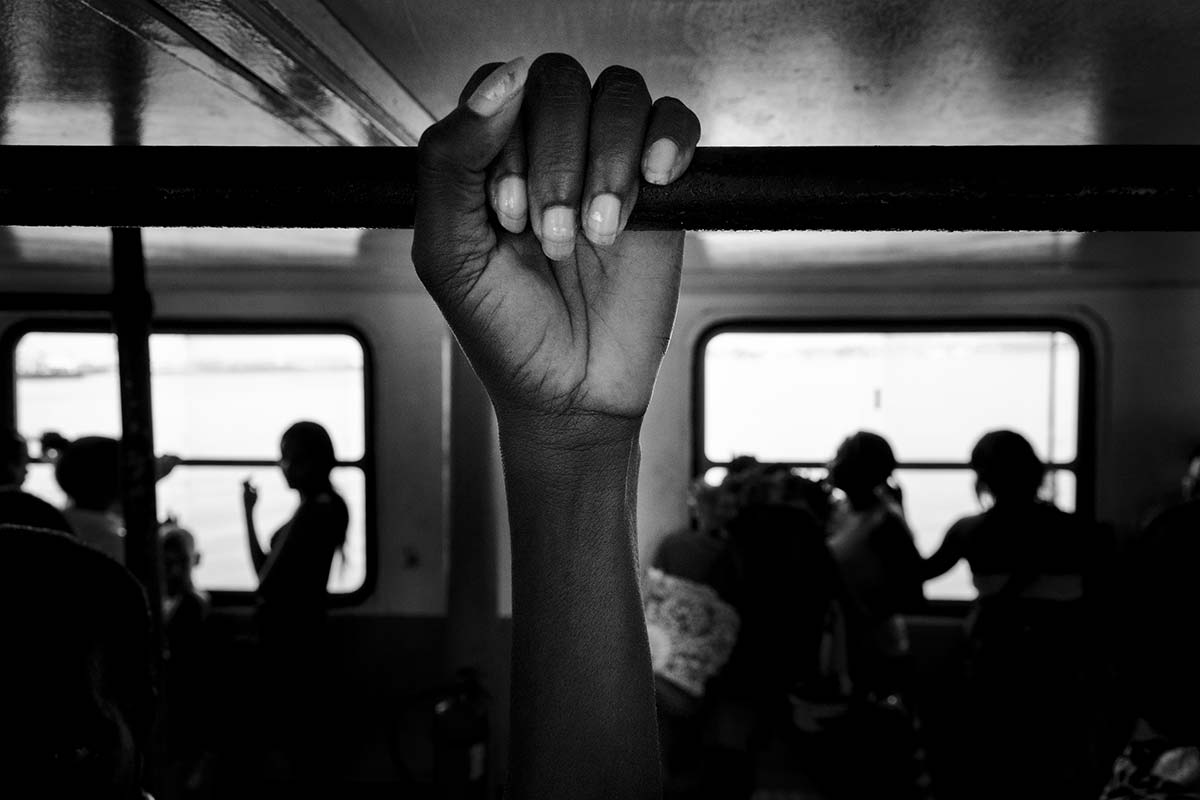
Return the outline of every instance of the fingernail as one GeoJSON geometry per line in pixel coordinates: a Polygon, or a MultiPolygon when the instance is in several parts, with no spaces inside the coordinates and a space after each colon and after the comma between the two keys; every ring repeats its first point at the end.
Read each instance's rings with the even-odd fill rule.
{"type": "Polygon", "coordinates": [[[528,72],[528,65],[524,57],[519,57],[499,67],[479,85],[467,100],[466,105],[473,111],[483,117],[493,116],[513,97],[518,94],[525,84],[528,72]]]}
{"type": "Polygon", "coordinates": [[[591,202],[584,223],[584,227],[590,241],[598,245],[604,246],[611,245],[615,240],[620,218],[621,203],[618,197],[610,193],[595,196],[591,202]]]}
{"type": "Polygon", "coordinates": [[[527,203],[526,182],[522,177],[515,175],[508,175],[501,179],[496,187],[495,210],[502,225],[510,231],[519,233],[524,228],[527,211],[527,203]]]}
{"type": "Polygon", "coordinates": [[[552,206],[543,211],[541,227],[541,237],[544,254],[549,258],[556,260],[561,260],[569,256],[573,252],[576,232],[576,222],[574,209],[566,206],[552,206]]]}
{"type": "Polygon", "coordinates": [[[652,184],[665,185],[669,180],[678,156],[678,148],[672,140],[663,138],[653,143],[645,155],[642,166],[645,179],[652,184]]]}

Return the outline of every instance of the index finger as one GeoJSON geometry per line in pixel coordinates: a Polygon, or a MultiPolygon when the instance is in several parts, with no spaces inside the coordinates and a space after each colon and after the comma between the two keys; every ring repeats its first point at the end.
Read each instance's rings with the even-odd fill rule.
{"type": "Polygon", "coordinates": [[[670,184],[684,173],[692,160],[701,132],[700,120],[683,102],[673,97],[662,97],[654,103],[645,139],[646,145],[642,160],[642,173],[647,182],[658,185],[670,184]]]}

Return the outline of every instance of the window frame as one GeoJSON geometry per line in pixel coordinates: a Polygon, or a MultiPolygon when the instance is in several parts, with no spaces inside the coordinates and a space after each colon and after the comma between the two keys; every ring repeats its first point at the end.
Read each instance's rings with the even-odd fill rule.
{"type": "MultiPolygon", "coordinates": [[[[708,345],[716,336],[727,333],[1017,333],[1063,333],[1074,341],[1079,353],[1079,380],[1075,459],[1047,465],[1049,469],[1070,470],[1075,475],[1076,487],[1075,511],[1083,520],[1094,521],[1096,514],[1095,472],[1097,437],[1097,399],[1095,342],[1091,331],[1079,320],[1053,316],[1007,317],[955,317],[905,317],[892,319],[879,317],[741,318],[720,320],[703,328],[693,345],[691,379],[691,476],[701,476],[724,462],[710,462],[705,451],[705,360],[708,345]]],[[[912,470],[970,469],[968,462],[900,462],[896,468],[912,470]]],[[[960,615],[964,613],[972,601],[946,599],[929,600],[931,612],[960,615]]],[[[816,462],[782,462],[794,467],[824,467],[816,462]]]]}
{"type": "MultiPolygon", "coordinates": [[[[363,471],[364,491],[364,575],[362,584],[352,592],[328,594],[330,608],[360,606],[374,593],[378,578],[378,534],[376,492],[374,353],[369,339],[361,329],[349,322],[307,319],[279,321],[242,318],[196,318],[171,316],[154,319],[151,334],[265,335],[348,335],[356,341],[363,354],[364,441],[362,457],[355,461],[338,461],[336,466],[357,468],[363,471]]],[[[110,319],[88,315],[77,317],[27,317],[18,319],[5,328],[0,338],[0,411],[6,424],[15,428],[17,405],[16,389],[17,385],[15,351],[23,337],[32,333],[115,333],[110,319]]],[[[206,590],[215,606],[233,607],[254,605],[255,592],[243,590],[206,590]]],[[[199,467],[242,466],[277,466],[277,461],[261,459],[200,459],[183,459],[180,465],[199,467]]]]}

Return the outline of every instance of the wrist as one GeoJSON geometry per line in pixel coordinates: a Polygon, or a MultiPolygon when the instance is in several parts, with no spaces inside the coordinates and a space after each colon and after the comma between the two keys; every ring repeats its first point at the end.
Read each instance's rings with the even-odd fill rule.
{"type": "Polygon", "coordinates": [[[499,417],[500,444],[511,514],[528,520],[583,513],[623,517],[632,507],[638,472],[640,419],[604,417],[589,414],[573,415],[505,414],[499,417]]]}
{"type": "Polygon", "coordinates": [[[566,457],[599,455],[607,452],[622,451],[637,445],[643,417],[623,417],[588,411],[555,412],[497,408],[498,429],[502,445],[538,450],[547,454],[566,457]]]}

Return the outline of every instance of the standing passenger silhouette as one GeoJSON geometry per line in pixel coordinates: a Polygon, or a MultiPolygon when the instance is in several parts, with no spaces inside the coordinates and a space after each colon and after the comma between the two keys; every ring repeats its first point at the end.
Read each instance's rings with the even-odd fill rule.
{"type": "Polygon", "coordinates": [[[292,517],[272,535],[269,550],[263,550],[252,518],[258,495],[256,489],[248,480],[243,483],[243,499],[248,540],[253,565],[258,576],[258,623],[267,675],[267,701],[263,720],[271,741],[281,748],[284,759],[282,778],[287,781],[304,781],[310,785],[324,776],[330,756],[322,745],[328,741],[328,713],[324,703],[329,677],[324,627],[329,573],[335,554],[343,548],[349,520],[346,504],[331,484],[330,474],[337,461],[328,432],[317,423],[305,421],[294,424],[282,435],[280,466],[289,487],[299,493],[300,503],[292,517]]]}
{"type": "Polygon", "coordinates": [[[1047,797],[1095,796],[1095,788],[1086,785],[1088,735],[1085,678],[1086,617],[1083,612],[1083,566],[1088,545],[1087,528],[1075,517],[1038,498],[1045,470],[1029,442],[1015,431],[999,430],[984,435],[972,450],[971,465],[977,476],[976,488],[981,499],[990,496],[994,503],[982,513],[960,519],[950,528],[938,550],[925,563],[925,580],[939,577],[965,557],[979,594],[968,630],[971,646],[971,706],[975,769],[992,777],[980,789],[980,796],[1006,797],[1034,789],[1047,797]]]}
{"type": "Polygon", "coordinates": [[[282,436],[280,466],[288,486],[299,494],[300,503],[293,516],[272,535],[269,550],[264,550],[258,538],[253,515],[258,495],[257,490],[248,480],[243,483],[243,505],[252,562],[259,580],[258,592],[264,607],[286,615],[313,612],[324,608],[329,572],[335,554],[343,548],[348,524],[348,511],[344,501],[331,484],[330,474],[336,463],[332,441],[324,428],[315,422],[301,421],[291,426],[282,436]]]}

